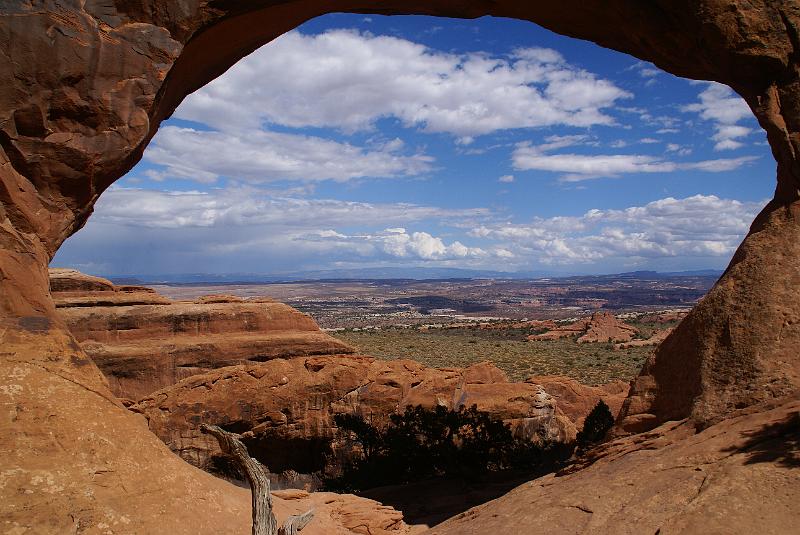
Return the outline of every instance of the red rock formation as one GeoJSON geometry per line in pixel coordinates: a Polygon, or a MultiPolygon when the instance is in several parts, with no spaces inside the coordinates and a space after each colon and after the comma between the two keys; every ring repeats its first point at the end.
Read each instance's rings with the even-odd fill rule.
{"type": "Polygon", "coordinates": [[[613,314],[604,311],[595,313],[590,317],[581,319],[568,325],[558,325],[553,329],[544,333],[527,336],[528,341],[545,341],[577,336],[576,343],[614,342],[625,342],[630,340],[639,330],[616,318],[613,314]]]}
{"type": "Polygon", "coordinates": [[[556,326],[552,329],[540,334],[526,336],[528,341],[540,341],[555,340],[570,337],[575,337],[585,332],[589,326],[590,318],[583,318],[581,319],[569,324],[555,324],[556,326]]]}
{"type": "MultiPolygon", "coordinates": [[[[0,492],[3,521],[18,531],[43,532],[98,531],[112,525],[117,533],[216,533],[235,530],[244,502],[220,492],[219,484],[164,456],[166,451],[113,400],[101,374],[69,336],[48,293],[47,264],[63,241],[82,226],[101,192],[135,164],[160,123],[185,96],[270,39],[315,16],[336,11],[425,14],[470,17],[493,15],[532,20],[552,30],[624,51],[678,75],[727,83],[745,98],[766,133],[778,166],[775,197],[762,212],[719,283],[658,349],[635,384],[618,424],[629,432],[688,415],[705,426],[730,415],[735,408],[782,396],[800,387],[800,299],[800,67],[800,7],[794,0],[708,0],[666,2],[610,1],[519,2],[508,0],[472,2],[379,0],[375,2],[177,2],[120,0],[113,2],[5,2],[0,9],[0,187],[0,422],[0,468],[7,476],[0,492]]],[[[764,495],[797,498],[778,462],[759,470],[721,470],[712,481],[728,506],[738,492],[743,506],[725,513],[686,498],[703,517],[689,514],[663,521],[673,526],[685,519],[718,531],[740,531],[759,518],[764,495]],[[748,489],[732,487],[741,476],[747,480],[748,489]]],[[[619,460],[602,482],[635,480],[634,468],[651,478],[652,466],[636,464],[641,457],[664,455],[654,461],[667,462],[674,449],[619,460]]],[[[631,503],[637,503],[642,516],[663,519],[664,508],[652,494],[631,496],[624,518],[631,518],[631,503]]],[[[552,517],[551,530],[575,530],[566,511],[585,519],[584,505],[570,501],[552,517]]],[[[581,487],[558,483],[550,487],[551,497],[569,489],[574,498],[581,487]]],[[[797,510],[783,516],[787,530],[797,526],[797,510]]],[[[678,480],[678,470],[672,479],[659,479],[663,489],[678,480]]]]}
{"type": "Polygon", "coordinates": [[[89,275],[70,269],[50,268],[49,275],[51,296],[57,308],[72,307],[93,307],[152,304],[171,304],[170,300],[159,295],[153,289],[137,286],[116,286],[109,280],[99,277],[89,275]]]}
{"type": "Polygon", "coordinates": [[[105,279],[89,276],[73,270],[55,270],[51,286],[58,313],[82,348],[102,370],[116,396],[135,400],[187,377],[221,367],[282,357],[350,353],[354,351],[351,347],[321,331],[312,318],[284,304],[265,299],[252,302],[229,296],[206,296],[192,303],[170,301],[151,290],[138,287],[117,287],[105,279]]]}
{"type": "Polygon", "coordinates": [[[614,344],[614,349],[617,350],[631,348],[635,347],[656,346],[663,342],[672,331],[674,329],[661,329],[653,333],[649,338],[642,340],[634,340],[627,342],[614,344]]]}
{"type": "Polygon", "coordinates": [[[726,417],[733,410],[792,393],[800,388],[800,304],[796,291],[800,286],[800,202],[786,207],[773,200],[757,218],[748,236],[734,256],[724,276],[674,330],[647,361],[640,375],[634,383],[617,423],[619,433],[644,431],[662,422],[690,416],[701,425],[708,425],[726,417]]]}
{"type": "Polygon", "coordinates": [[[800,486],[800,438],[799,401],[785,401],[776,408],[739,414],[698,434],[688,422],[672,422],[646,433],[607,444],[594,454],[593,464],[565,475],[551,475],[523,484],[502,497],[456,516],[431,530],[430,535],[483,535],[487,533],[530,533],[533,526],[546,526],[550,533],[679,533],[683,534],[750,533],[788,534],[796,532],[798,490],[800,486]]]}
{"type": "Polygon", "coordinates": [[[425,526],[409,526],[404,523],[402,513],[389,506],[350,494],[318,493],[310,493],[300,490],[293,489],[273,491],[273,495],[285,509],[292,508],[285,515],[277,514],[278,518],[284,518],[290,514],[299,514],[310,509],[315,510],[315,519],[320,519],[315,527],[314,522],[301,532],[305,534],[313,526],[315,534],[325,535],[330,534],[389,535],[410,535],[425,532],[425,526]]]}
{"type": "Polygon", "coordinates": [[[343,355],[273,360],[268,362],[227,368],[189,378],[172,387],[157,391],[130,409],[147,417],[149,428],[174,451],[196,466],[208,468],[219,451],[216,441],[199,432],[200,423],[214,424],[239,432],[250,431],[260,438],[247,444],[251,451],[261,451],[263,460],[274,472],[288,469],[309,472],[321,469],[325,464],[323,446],[337,435],[333,418],[336,414],[358,414],[379,427],[386,424],[390,415],[402,411],[409,405],[431,408],[440,405],[450,408],[474,405],[509,424],[516,435],[534,441],[545,439],[571,442],[576,434],[574,425],[558,411],[555,401],[538,385],[530,383],[510,383],[502,371],[489,363],[480,363],[465,369],[434,369],[410,360],[383,361],[372,357],[343,355]]]}
{"type": "Polygon", "coordinates": [[[596,312],[592,316],[587,327],[586,333],[577,339],[577,343],[614,342],[630,341],[639,330],[616,318],[613,314],[606,312],[596,312]]]}
{"type": "Polygon", "coordinates": [[[578,430],[582,429],[585,418],[601,399],[608,405],[613,415],[617,415],[627,395],[630,385],[623,381],[617,380],[595,387],[584,385],[570,378],[561,376],[532,376],[525,381],[540,385],[555,399],[559,411],[572,421],[578,430]]]}
{"type": "Polygon", "coordinates": [[[50,292],[55,293],[67,294],[74,292],[82,294],[93,293],[114,293],[116,290],[112,282],[106,279],[85,274],[73,269],[53,268],[49,268],[49,276],[50,292]]]}

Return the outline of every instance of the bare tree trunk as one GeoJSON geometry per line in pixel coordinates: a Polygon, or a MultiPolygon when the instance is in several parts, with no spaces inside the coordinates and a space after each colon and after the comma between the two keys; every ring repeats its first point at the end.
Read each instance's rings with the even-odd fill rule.
{"type": "Polygon", "coordinates": [[[224,430],[217,426],[202,424],[200,428],[201,432],[214,436],[217,440],[223,453],[233,458],[238,467],[243,471],[251,488],[252,512],[252,535],[296,535],[313,519],[314,513],[310,510],[303,514],[290,516],[278,530],[276,518],[272,510],[272,498],[270,492],[270,484],[267,470],[255,459],[250,457],[246,447],[241,441],[239,435],[224,430]]]}
{"type": "Polygon", "coordinates": [[[310,510],[301,515],[296,515],[290,516],[279,530],[278,535],[296,535],[312,520],[314,515],[313,511],[310,510]]]}

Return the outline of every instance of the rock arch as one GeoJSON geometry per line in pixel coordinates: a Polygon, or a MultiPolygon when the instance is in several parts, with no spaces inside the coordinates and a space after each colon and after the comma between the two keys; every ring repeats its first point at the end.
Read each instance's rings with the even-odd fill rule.
{"type": "MultiPolygon", "coordinates": [[[[211,0],[66,0],[21,1],[0,6],[0,371],[0,402],[3,408],[0,456],[14,471],[2,494],[28,488],[36,471],[49,474],[53,498],[31,502],[41,513],[85,510],[95,516],[102,507],[114,511],[116,521],[140,508],[157,507],[155,470],[174,471],[170,481],[197,479],[195,497],[214,495],[229,512],[242,505],[222,496],[214,483],[167,458],[164,450],[114,399],[94,365],[79,351],[56,317],[48,289],[46,266],[62,242],[86,222],[99,195],[136,163],[159,124],[187,94],[208,82],[249,52],[312,17],[335,11],[387,14],[422,14],[470,18],[489,15],[531,20],[554,31],[627,52],[677,75],[726,83],[744,97],[765,130],[778,166],[775,196],[758,217],[719,283],[646,365],[623,409],[618,428],[629,433],[651,428],[663,421],[691,416],[701,426],[717,421],[734,410],[795,391],[800,387],[800,299],[796,299],[800,280],[800,5],[794,0],[636,0],[535,2],[427,0],[290,0],[211,0]],[[97,484],[97,465],[113,466],[121,481],[151,489],[130,502],[97,484]],[[141,463],[142,451],[161,459],[162,467],[141,463]],[[54,468],[74,461],[75,473],[54,468]]],[[[188,501],[166,488],[170,509],[188,501]]],[[[175,526],[174,533],[196,532],[175,526]]],[[[19,508],[12,519],[26,518],[19,508]]]]}

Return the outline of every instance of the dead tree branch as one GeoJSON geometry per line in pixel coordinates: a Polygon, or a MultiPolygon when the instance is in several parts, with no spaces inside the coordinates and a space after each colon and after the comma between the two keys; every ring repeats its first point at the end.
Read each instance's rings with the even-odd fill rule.
{"type": "Polygon", "coordinates": [[[252,535],[296,535],[312,520],[314,513],[310,510],[303,514],[289,517],[278,530],[276,518],[272,510],[273,505],[270,490],[270,484],[267,470],[255,459],[250,457],[246,447],[241,441],[239,435],[227,431],[217,426],[203,424],[199,427],[202,433],[209,434],[216,438],[223,453],[231,457],[246,477],[251,489],[252,513],[252,535]]]}

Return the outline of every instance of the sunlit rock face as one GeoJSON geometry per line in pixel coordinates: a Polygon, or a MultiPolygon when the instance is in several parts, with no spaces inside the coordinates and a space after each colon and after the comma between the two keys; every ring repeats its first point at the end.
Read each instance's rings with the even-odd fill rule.
{"type": "MultiPolygon", "coordinates": [[[[146,429],[140,418],[125,413],[97,368],[69,334],[49,295],[47,265],[61,243],[83,225],[100,193],[135,164],[162,119],[170,114],[185,95],[205,84],[249,52],[313,16],[338,11],[423,14],[469,17],[496,15],[531,20],[556,32],[590,40],[650,61],[673,74],[727,83],[745,98],[766,132],[777,164],[777,190],[715,288],[662,345],[636,381],[618,422],[619,433],[650,429],[661,422],[688,417],[701,426],[711,425],[740,408],[785,395],[800,387],[798,309],[800,204],[800,77],[798,65],[800,6],[792,0],[710,0],[643,3],[635,0],[536,2],[510,1],[455,3],[448,1],[308,2],[144,1],[4,3],[0,11],[0,291],[0,396],[3,521],[14,530],[47,533],[112,530],[118,533],[193,533],[246,532],[247,497],[181,463],[146,429]]],[[[740,531],[745,525],[730,511],[708,506],[699,520],[722,531],[740,531]]],[[[604,478],[621,481],[637,464],[624,458],[604,478]]],[[[753,489],[754,473],[725,469],[714,476],[716,482],[745,477],[753,489]]],[[[574,475],[574,498],[594,487],[587,476],[574,475]]],[[[756,496],[743,494],[742,503],[761,503],[758,496],[776,496],[775,487],[764,486],[756,496]]],[[[661,509],[659,502],[642,498],[637,504],[642,515],[661,509]]],[[[585,519],[584,502],[577,500],[568,511],[585,519]]],[[[731,497],[737,487],[720,487],[720,496],[731,497]]],[[[749,429],[732,428],[730,440],[749,429]]],[[[780,476],[780,464],[772,463],[769,470],[780,476]]],[[[568,488],[557,480],[551,488],[568,488]]]]}
{"type": "Polygon", "coordinates": [[[133,286],[116,286],[106,279],[86,275],[75,270],[51,270],[50,283],[58,314],[81,347],[99,367],[117,397],[138,400],[154,391],[174,384],[181,379],[222,367],[273,359],[317,355],[354,353],[353,348],[321,331],[312,318],[287,305],[267,299],[245,300],[230,296],[206,296],[191,302],[173,302],[148,288],[133,286]]]}
{"type": "Polygon", "coordinates": [[[526,338],[530,341],[541,341],[554,340],[562,338],[576,337],[576,343],[598,343],[629,342],[639,330],[616,318],[613,314],[605,311],[594,312],[591,317],[584,318],[566,325],[558,325],[554,324],[545,326],[548,330],[541,334],[530,335],[526,338]]]}
{"type": "Polygon", "coordinates": [[[574,423],[577,430],[582,429],[585,418],[597,404],[601,400],[608,405],[612,415],[617,415],[629,391],[629,384],[623,381],[617,380],[598,386],[588,386],[580,383],[568,377],[558,376],[532,376],[525,381],[543,386],[545,391],[555,399],[558,409],[562,413],[574,423]]]}
{"type": "Polygon", "coordinates": [[[694,534],[756,531],[775,535],[796,532],[798,486],[800,482],[800,437],[798,433],[800,400],[780,402],[778,407],[762,406],[756,411],[741,411],[698,434],[689,422],[669,422],[647,433],[628,437],[606,444],[591,454],[593,463],[568,473],[547,476],[521,485],[504,496],[456,516],[431,530],[434,535],[481,535],[485,533],[515,533],[546,524],[552,533],[683,533],[694,534]],[[769,513],[764,513],[765,496],[769,496],[769,513]]]}

